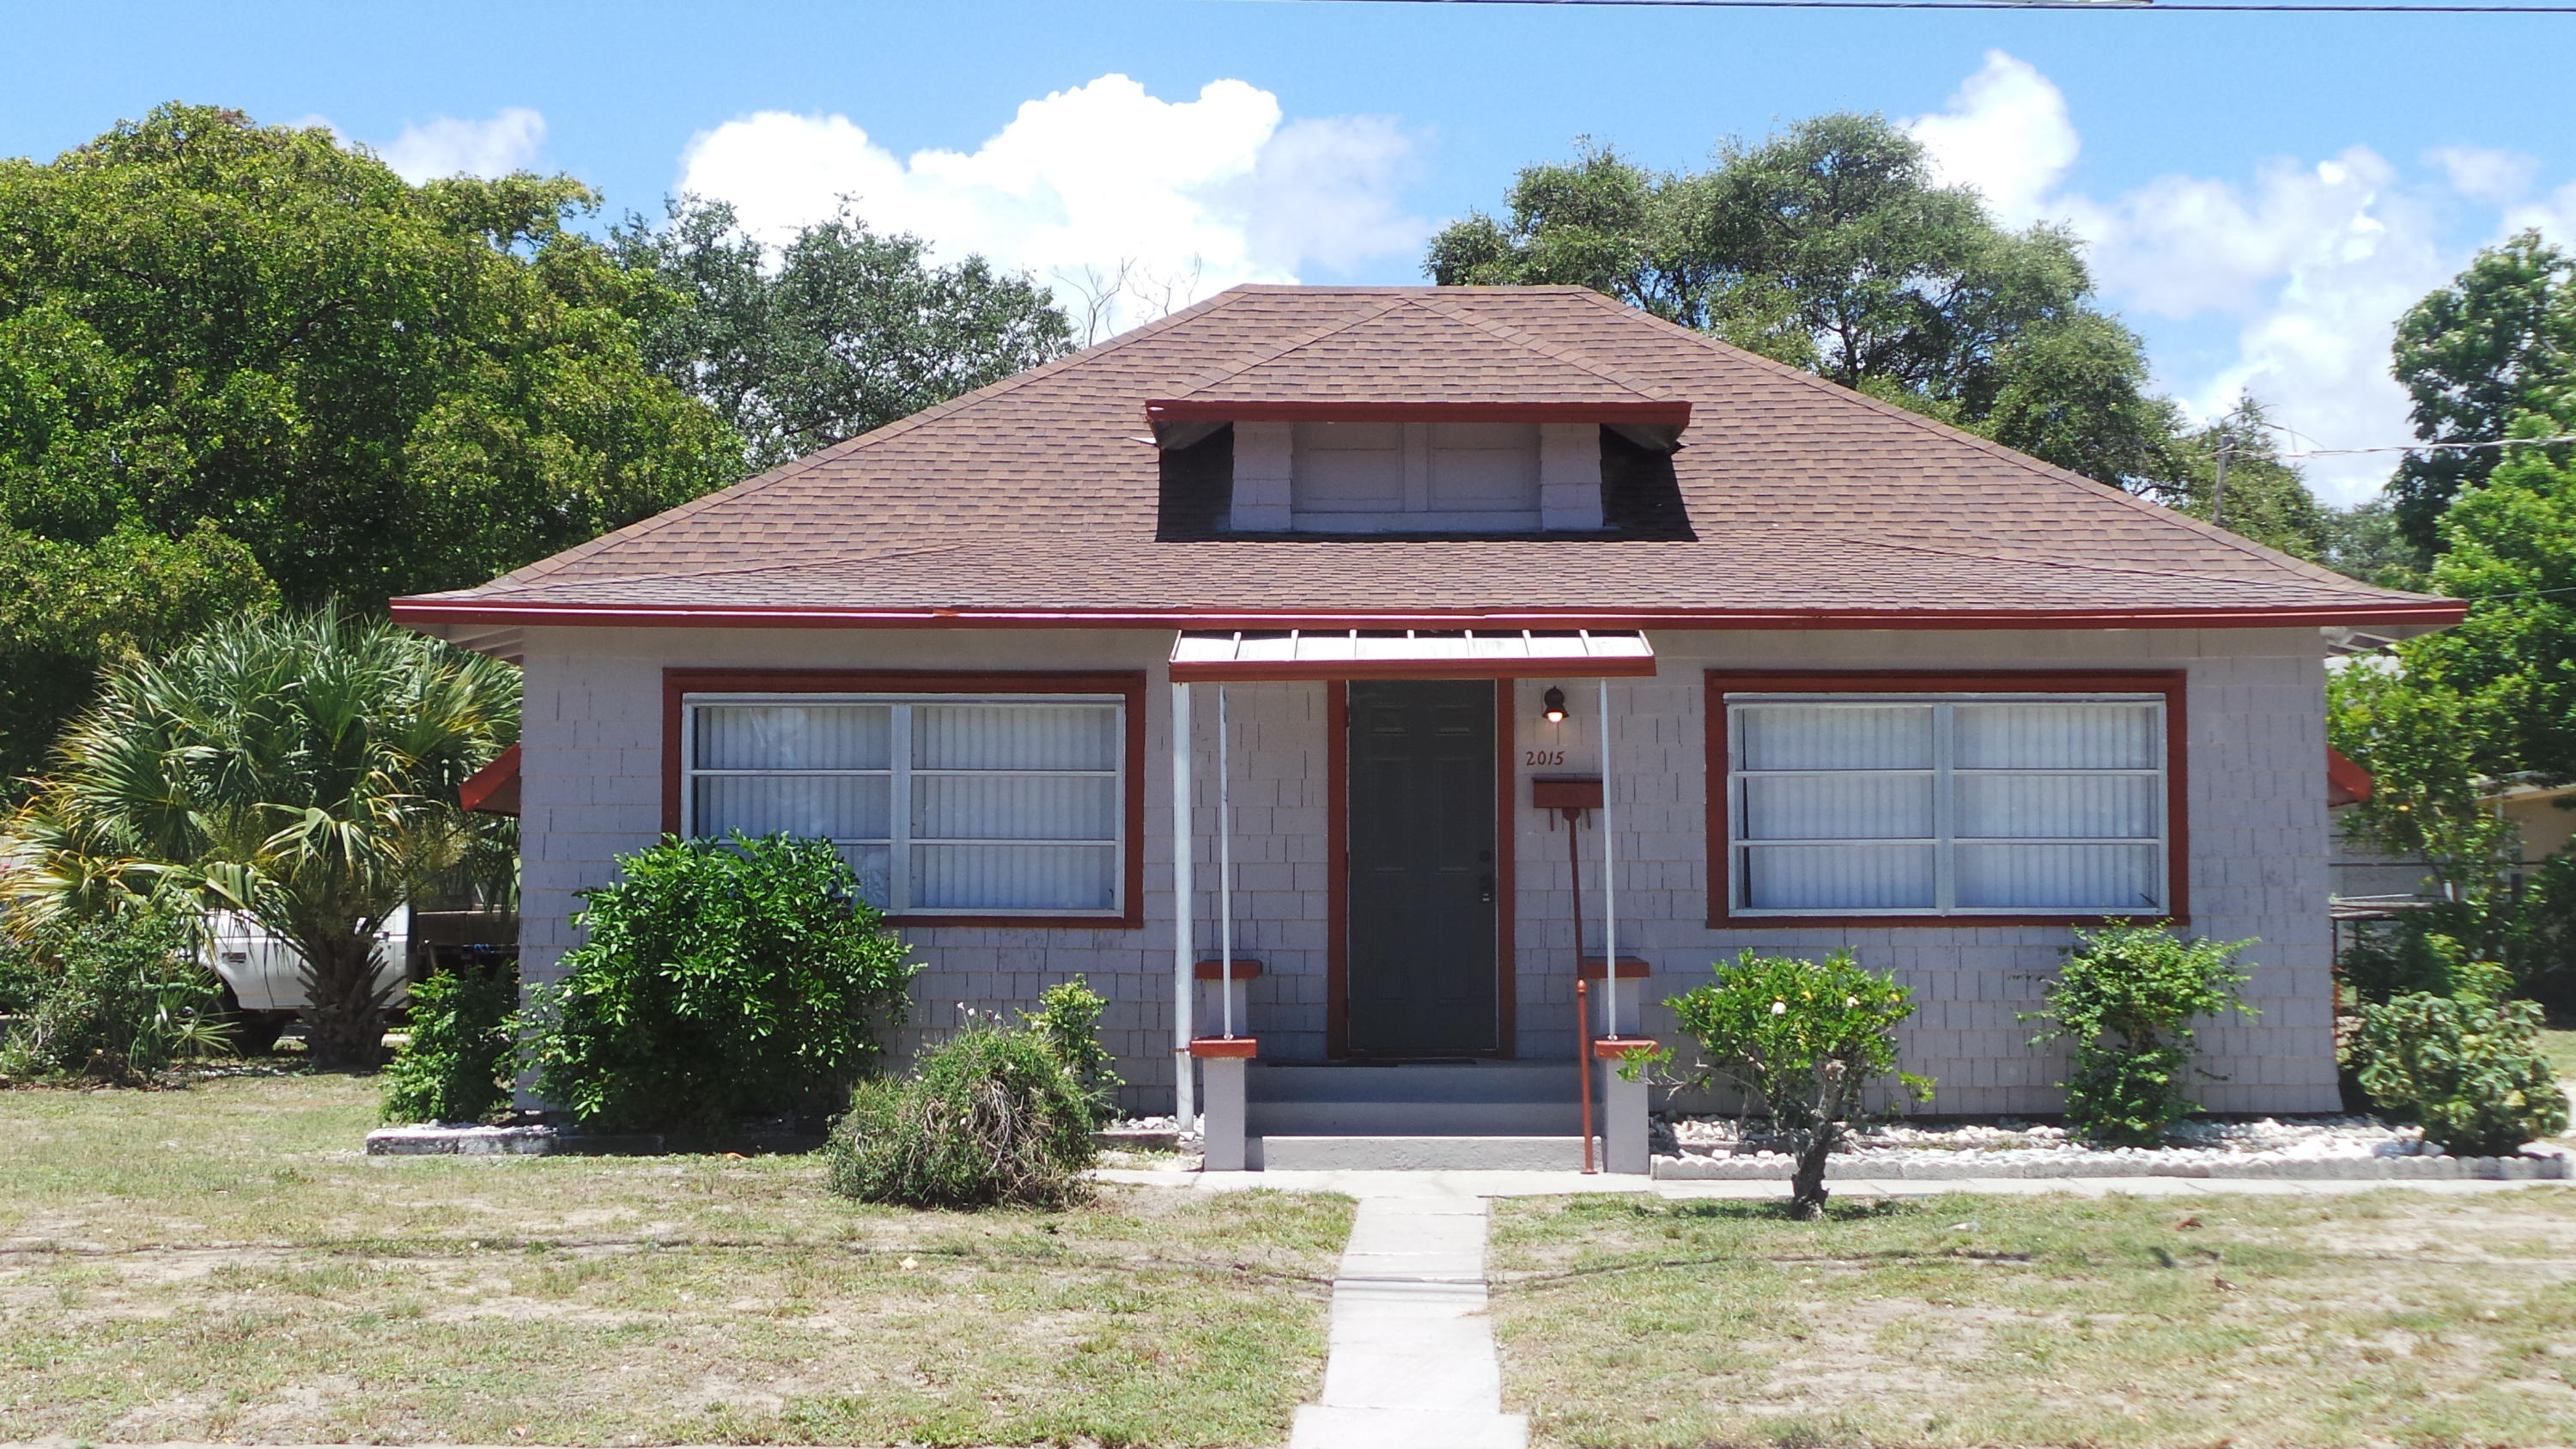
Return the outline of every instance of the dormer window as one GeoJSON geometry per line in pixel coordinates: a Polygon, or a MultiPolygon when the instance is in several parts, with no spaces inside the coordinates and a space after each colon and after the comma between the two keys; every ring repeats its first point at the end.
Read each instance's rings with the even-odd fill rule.
{"type": "Polygon", "coordinates": [[[1319,422],[1291,424],[1290,527],[1296,531],[1378,532],[1422,530],[1527,531],[1541,527],[1538,426],[1518,423],[1452,423],[1319,422]]]}
{"type": "Polygon", "coordinates": [[[1406,534],[1479,534],[1598,530],[1603,526],[1598,425],[1492,421],[1283,421],[1235,423],[1231,531],[1239,533],[1406,534]]]}

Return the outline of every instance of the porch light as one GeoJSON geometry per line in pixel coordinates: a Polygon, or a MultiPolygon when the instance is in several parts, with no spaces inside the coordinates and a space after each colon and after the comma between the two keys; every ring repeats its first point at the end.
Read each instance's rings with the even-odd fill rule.
{"type": "Polygon", "coordinates": [[[1561,723],[1567,718],[1567,704],[1565,694],[1561,688],[1552,686],[1543,694],[1544,718],[1551,723],[1561,723]]]}

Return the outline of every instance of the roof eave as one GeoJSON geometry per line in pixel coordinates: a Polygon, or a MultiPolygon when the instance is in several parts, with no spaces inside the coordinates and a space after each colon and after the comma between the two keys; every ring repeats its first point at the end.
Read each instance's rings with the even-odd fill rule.
{"type": "Polygon", "coordinates": [[[707,605],[676,606],[512,601],[427,596],[392,600],[391,617],[405,626],[436,632],[456,626],[799,628],[995,628],[1382,629],[1386,628],[1864,630],[2286,628],[2376,624],[2431,629],[2458,623],[2469,606],[2453,600],[2362,602],[2249,608],[1935,609],[1697,609],[1207,610],[1203,609],[813,608],[707,605]]]}

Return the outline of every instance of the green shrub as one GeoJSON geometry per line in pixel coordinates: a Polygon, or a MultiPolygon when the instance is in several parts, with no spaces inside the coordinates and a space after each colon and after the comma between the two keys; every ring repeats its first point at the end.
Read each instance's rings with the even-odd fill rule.
{"type": "Polygon", "coordinates": [[[1667,1000],[1681,1030],[1697,1041],[1700,1059],[1686,1086],[1733,1085],[1742,1095],[1744,1110],[1768,1114],[1771,1131],[1795,1156],[1791,1209],[1800,1218],[1820,1217],[1828,1195],[1822,1180],[1829,1155],[1844,1143],[1871,1087],[1893,1074],[1903,1094],[1921,1102],[1931,1099],[1932,1079],[1896,1072],[1895,1028],[1914,1012],[1909,992],[1890,976],[1858,967],[1846,950],[1821,962],[1760,955],[1749,947],[1733,962],[1714,965],[1715,981],[1667,1000]]]}
{"type": "Polygon", "coordinates": [[[2401,919],[2396,921],[2361,923],[2337,962],[2343,981],[2359,1004],[2381,1003],[2408,994],[2454,995],[2458,988],[2458,978],[2477,964],[2468,945],[2452,935],[2434,929],[2423,919],[2401,919]]]}
{"type": "Polygon", "coordinates": [[[532,1046],[539,1095],[591,1126],[614,1131],[678,1128],[724,1130],[750,1118],[832,1109],[881,1059],[881,1037],[903,1018],[913,969],[907,949],[862,898],[850,866],[827,841],[777,836],[755,839],[671,840],[617,861],[625,879],[585,894],[587,941],[564,957],[565,979],[535,997],[532,1046]]]}
{"type": "Polygon", "coordinates": [[[1113,1057],[1100,1040],[1097,1026],[1107,1000],[1089,988],[1084,977],[1077,976],[1042,992],[1039,1011],[1022,1014],[1028,1029],[1048,1047],[1073,1078],[1088,1102],[1093,1127],[1105,1126],[1116,1118],[1116,1090],[1125,1083],[1113,1068],[1113,1057]]]}
{"type": "Polygon", "coordinates": [[[382,1119],[390,1124],[483,1122],[508,1102],[518,1032],[516,975],[442,972],[415,986],[410,995],[410,1042],[385,1070],[382,1119]]]}
{"type": "Polygon", "coordinates": [[[29,1009],[0,1045],[0,1078],[75,1077],[125,1084],[145,1082],[181,1058],[228,1051],[230,1032],[214,1018],[222,996],[221,982],[195,959],[191,918],[183,912],[135,904],[95,919],[49,922],[15,944],[21,978],[36,983],[29,1009]]]}
{"type": "Polygon", "coordinates": [[[2225,943],[2181,938],[2158,926],[2112,925],[2078,933],[2059,974],[2046,983],[2043,1010],[2021,1016],[2049,1024],[2029,1041],[2036,1048],[2062,1038],[2072,1040],[2071,1076],[2063,1082],[2068,1124],[2089,1139],[2113,1145],[2154,1145],[2170,1124],[2198,1108],[2189,1095],[2195,1052],[2193,1021],[2231,1009],[2250,1016],[2237,991],[2249,978],[2236,970],[2236,957],[2250,942],[2225,943]]]}
{"type": "Polygon", "coordinates": [[[827,1148],[833,1190],[864,1201],[920,1208],[977,1208],[999,1205],[1061,1207],[1088,1197],[1084,1172],[1095,1160],[1092,1099],[1038,1032],[982,1023],[970,1026],[925,1056],[912,1079],[862,1083],[853,1093],[850,1109],[834,1126],[827,1148]]]}
{"type": "Polygon", "coordinates": [[[2568,1105],[2541,1045],[2542,1010],[2534,1003],[2480,994],[2456,997],[2417,993],[2361,1007],[2351,1051],[2362,1087],[2382,1108],[2418,1119],[2428,1138],[2457,1156],[2510,1155],[2530,1141],[2564,1132],[2569,1122],[2568,1105]]]}

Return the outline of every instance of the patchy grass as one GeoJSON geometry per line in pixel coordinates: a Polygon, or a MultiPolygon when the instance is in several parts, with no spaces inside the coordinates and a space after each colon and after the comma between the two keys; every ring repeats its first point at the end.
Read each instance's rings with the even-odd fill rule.
{"type": "Polygon", "coordinates": [[[235,1076],[176,1092],[0,1091],[0,1440],[263,1440],[268,1442],[1022,1444],[1233,1445],[1283,1442],[1294,1407],[1317,1392],[1325,1349],[1324,1307],[1351,1211],[1343,1198],[1106,1188],[1095,1208],[1061,1213],[932,1214],[862,1207],[825,1192],[819,1159],[364,1158],[377,1084],[363,1077],[235,1076]]]}
{"type": "Polygon", "coordinates": [[[2562,1028],[2545,1028],[2541,1033],[2543,1050],[2558,1077],[2563,1080],[2576,1080],[2576,1029],[2562,1028]]]}
{"type": "Polygon", "coordinates": [[[2302,1446],[2576,1443],[2576,1191],[2545,1188],[2476,1198],[2390,1191],[2336,1199],[1944,1198],[1837,1203],[1824,1224],[1789,1223],[1772,1203],[1591,1197],[1498,1203],[1492,1251],[1508,1408],[1529,1413],[1541,1443],[1585,1446],[1874,1445],[2302,1446]]]}

